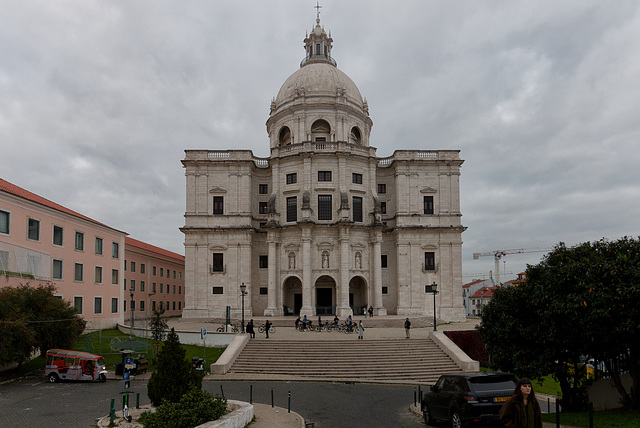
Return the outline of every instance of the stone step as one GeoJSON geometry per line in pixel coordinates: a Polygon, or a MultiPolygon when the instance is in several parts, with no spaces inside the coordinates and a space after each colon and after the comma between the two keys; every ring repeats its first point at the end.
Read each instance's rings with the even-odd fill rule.
{"type": "Polygon", "coordinates": [[[255,373],[315,378],[368,380],[409,381],[432,383],[442,374],[460,371],[457,365],[430,339],[405,340],[399,339],[383,340],[348,341],[340,340],[250,340],[229,371],[236,373],[255,373]]]}

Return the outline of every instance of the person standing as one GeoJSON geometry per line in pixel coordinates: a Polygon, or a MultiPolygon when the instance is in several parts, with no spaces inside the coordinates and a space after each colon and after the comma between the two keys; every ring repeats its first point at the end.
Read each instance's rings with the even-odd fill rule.
{"type": "Polygon", "coordinates": [[[266,338],[269,338],[269,331],[272,325],[268,318],[265,323],[265,328],[266,338]]]}
{"type": "Polygon", "coordinates": [[[409,339],[410,337],[410,333],[411,323],[409,319],[410,318],[406,318],[404,325],[406,337],[406,339],[409,339]]]}
{"type": "Polygon", "coordinates": [[[373,317],[373,307],[371,306],[369,306],[368,311],[369,317],[373,317]]]}
{"type": "Polygon", "coordinates": [[[249,333],[251,338],[255,338],[255,334],[253,318],[247,324],[246,328],[246,332],[249,333]]]}
{"type": "Polygon", "coordinates": [[[513,396],[505,402],[500,411],[500,421],[506,428],[542,428],[541,409],[534,392],[531,383],[528,379],[524,378],[518,381],[515,388],[513,396]]]}
{"type": "Polygon", "coordinates": [[[358,334],[358,339],[363,339],[364,331],[364,329],[362,321],[359,321],[358,327],[358,331],[359,335],[358,334]]]}

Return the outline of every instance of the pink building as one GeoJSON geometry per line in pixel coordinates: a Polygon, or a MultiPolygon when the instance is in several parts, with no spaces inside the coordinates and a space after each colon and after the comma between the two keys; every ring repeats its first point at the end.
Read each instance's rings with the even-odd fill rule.
{"type": "Polygon", "coordinates": [[[136,320],[149,318],[156,307],[165,310],[165,316],[181,316],[184,305],[184,278],[185,256],[127,237],[125,241],[125,275],[123,291],[125,300],[123,308],[125,312],[125,323],[129,323],[133,315],[135,327],[146,327],[146,323],[142,325],[136,324],[136,320]]]}
{"type": "Polygon", "coordinates": [[[126,233],[108,226],[23,189],[0,178],[0,287],[50,282],[56,286],[58,296],[72,303],[87,322],[87,328],[110,328],[123,321],[123,283],[125,239],[126,233]]]}

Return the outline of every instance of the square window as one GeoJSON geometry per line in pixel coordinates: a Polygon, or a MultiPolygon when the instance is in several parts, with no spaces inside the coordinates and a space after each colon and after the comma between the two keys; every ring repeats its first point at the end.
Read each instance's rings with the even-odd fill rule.
{"type": "Polygon", "coordinates": [[[95,297],[94,300],[94,314],[101,314],[102,312],[102,297],[95,297]]]}
{"type": "Polygon", "coordinates": [[[318,195],[318,220],[332,220],[332,195],[318,195]]]}
{"type": "Polygon", "coordinates": [[[173,274],[173,279],[176,279],[176,272],[174,269],[173,274]]]}
{"type": "Polygon", "coordinates": [[[155,276],[156,276],[156,266],[152,266],[152,275],[155,276]]]}
{"type": "Polygon", "coordinates": [[[223,294],[223,287],[221,286],[216,286],[212,287],[212,294],[223,294]]]}
{"type": "Polygon", "coordinates": [[[63,246],[63,227],[53,225],[53,245],[62,246],[63,246]]]}
{"type": "Polygon", "coordinates": [[[287,207],[287,222],[296,222],[297,220],[297,197],[293,196],[295,197],[289,197],[286,199],[287,207]]]}
{"type": "Polygon", "coordinates": [[[268,202],[261,202],[263,201],[259,202],[259,214],[268,214],[268,202]]]}
{"type": "Polygon", "coordinates": [[[268,287],[260,287],[259,290],[259,294],[262,295],[268,295],[268,287]]]}
{"type": "Polygon", "coordinates": [[[75,249],[80,251],[84,251],[84,233],[76,231],[75,234],[75,243],[74,247],[75,249]]]}
{"type": "Polygon", "coordinates": [[[10,230],[10,213],[6,211],[0,210],[0,233],[5,234],[9,234],[10,230]]]}
{"type": "Polygon", "coordinates": [[[268,184],[259,184],[259,194],[268,194],[268,184]]]}
{"type": "Polygon", "coordinates": [[[259,258],[259,268],[263,269],[268,268],[268,256],[266,255],[260,255],[259,258]]]}
{"type": "Polygon", "coordinates": [[[112,297],[111,300],[111,313],[117,313],[118,311],[118,298],[114,297],[112,297]]]}
{"type": "Polygon", "coordinates": [[[146,265],[143,263],[141,263],[140,266],[140,273],[142,274],[146,273],[146,265]]]}
{"type": "Polygon", "coordinates": [[[163,283],[160,283],[159,286],[159,292],[161,295],[164,291],[164,287],[163,283]]]}
{"type": "Polygon", "coordinates": [[[387,212],[387,208],[386,201],[384,201],[380,203],[381,213],[382,214],[386,214],[387,212]]]}
{"type": "Polygon", "coordinates": [[[61,260],[54,259],[52,262],[52,278],[55,279],[62,280],[63,278],[63,261],[61,260]]]}
{"type": "Polygon", "coordinates": [[[83,264],[79,263],[75,263],[74,274],[74,281],[77,281],[82,282],[83,280],[83,264]]]}
{"type": "Polygon", "coordinates": [[[387,262],[387,256],[388,255],[384,254],[382,255],[381,256],[381,266],[382,268],[386,268],[388,267],[387,262]]]}
{"type": "Polygon", "coordinates": [[[103,280],[103,270],[101,266],[95,266],[95,271],[94,275],[95,279],[94,280],[96,284],[102,284],[103,280]]]}
{"type": "Polygon", "coordinates": [[[352,183],[357,184],[362,184],[362,174],[358,173],[352,173],[352,183]]]}
{"type": "Polygon", "coordinates": [[[101,238],[96,237],[95,240],[95,254],[98,255],[102,255],[103,253],[103,239],[101,238]]]}
{"type": "Polygon", "coordinates": [[[434,214],[434,197],[432,196],[424,196],[423,201],[423,210],[424,214],[434,214]]]}
{"type": "Polygon", "coordinates": [[[131,261],[130,264],[130,271],[133,273],[137,272],[136,271],[136,263],[135,261],[131,261]]]}
{"type": "Polygon", "coordinates": [[[112,258],[119,258],[119,243],[115,242],[112,242],[112,258]]]}
{"type": "Polygon", "coordinates": [[[158,276],[163,277],[164,275],[164,269],[162,266],[160,269],[160,275],[158,276]]]}
{"type": "Polygon", "coordinates": [[[156,284],[154,281],[152,284],[152,293],[156,293],[157,289],[156,284]]]}
{"type": "Polygon", "coordinates": [[[140,291],[143,292],[145,291],[145,281],[140,281],[140,291]]]}
{"type": "Polygon", "coordinates": [[[222,253],[213,253],[213,257],[212,272],[223,272],[224,270],[224,254],[222,253]]]}
{"type": "Polygon", "coordinates": [[[130,292],[134,292],[135,291],[136,283],[135,285],[135,280],[130,280],[130,292]]]}
{"type": "Polygon", "coordinates": [[[182,280],[182,272],[179,272],[178,275],[178,280],[182,280]]]}
{"type": "Polygon", "coordinates": [[[28,220],[28,239],[32,240],[36,240],[36,241],[40,239],[40,222],[41,221],[30,218],[28,220]]]}
{"type": "Polygon", "coordinates": [[[139,305],[139,311],[143,312],[144,310],[145,312],[145,302],[144,300],[140,300],[139,305]]]}
{"type": "Polygon", "coordinates": [[[136,302],[135,300],[131,300],[130,307],[130,311],[133,312],[136,310],[136,302]]]}
{"type": "Polygon", "coordinates": [[[318,181],[321,182],[331,182],[332,180],[332,171],[318,171],[318,181]]]}
{"type": "Polygon", "coordinates": [[[79,296],[74,296],[74,307],[79,315],[83,313],[83,297],[79,296]]]}
{"type": "Polygon", "coordinates": [[[383,286],[382,289],[382,293],[383,295],[387,295],[388,293],[388,288],[387,286],[383,286]]]}
{"type": "Polygon", "coordinates": [[[297,183],[297,173],[289,173],[291,174],[286,174],[286,184],[293,184],[297,183]]]}
{"type": "Polygon", "coordinates": [[[385,194],[386,192],[386,184],[378,184],[378,193],[381,194],[385,194]]]}
{"type": "Polygon", "coordinates": [[[178,288],[178,294],[181,295],[181,291],[182,291],[181,285],[179,285],[178,288]]]}
{"type": "Polygon", "coordinates": [[[112,285],[118,285],[119,283],[119,271],[116,269],[112,269],[112,285]]]}
{"type": "Polygon", "coordinates": [[[223,215],[224,213],[224,197],[220,196],[214,196],[213,199],[213,215],[223,215]]]}

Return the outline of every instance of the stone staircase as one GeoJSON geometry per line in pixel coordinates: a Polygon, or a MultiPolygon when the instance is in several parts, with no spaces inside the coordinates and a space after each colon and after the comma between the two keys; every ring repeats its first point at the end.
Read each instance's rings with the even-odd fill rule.
{"type": "Polygon", "coordinates": [[[451,358],[447,355],[430,339],[390,339],[345,341],[341,340],[254,340],[249,342],[231,367],[230,373],[251,373],[314,379],[433,384],[441,374],[461,371],[451,358]]]}

